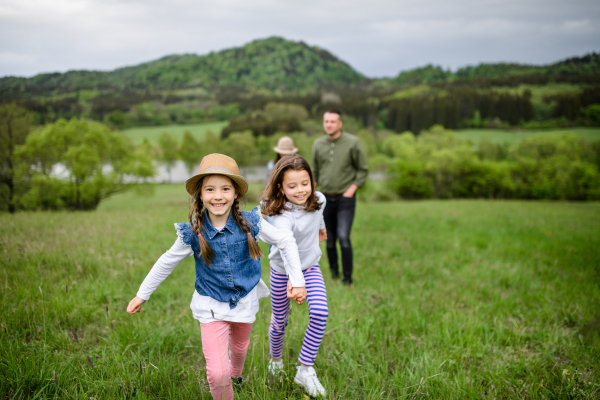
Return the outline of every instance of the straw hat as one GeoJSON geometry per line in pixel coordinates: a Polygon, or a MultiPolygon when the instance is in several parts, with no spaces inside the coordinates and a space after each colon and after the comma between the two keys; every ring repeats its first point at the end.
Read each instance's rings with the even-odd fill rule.
{"type": "Polygon", "coordinates": [[[239,175],[239,169],[236,162],[233,158],[222,154],[215,153],[205,156],[202,160],[197,174],[186,180],[185,185],[187,192],[193,195],[199,180],[208,175],[213,175],[215,174],[227,176],[238,184],[241,192],[238,194],[241,196],[245,195],[248,190],[248,183],[247,179],[239,175]]]}
{"type": "Polygon", "coordinates": [[[286,155],[298,153],[298,148],[295,147],[294,143],[292,138],[286,136],[282,136],[278,141],[277,146],[273,148],[274,151],[280,154],[286,155]]]}

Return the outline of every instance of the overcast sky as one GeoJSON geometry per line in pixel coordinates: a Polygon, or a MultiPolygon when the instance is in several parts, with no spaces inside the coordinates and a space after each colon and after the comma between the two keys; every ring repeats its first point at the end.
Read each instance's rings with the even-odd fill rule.
{"type": "Polygon", "coordinates": [[[342,1],[320,0],[289,1],[258,0],[0,0],[0,75],[32,76],[38,73],[84,69],[107,70],[152,60],[171,54],[190,53],[202,54],[242,45],[256,39],[277,36],[325,48],[368,77],[395,76],[401,71],[431,63],[453,69],[482,62],[512,62],[543,64],[600,50],[600,1],[596,0],[405,0],[346,0],[342,1]]]}

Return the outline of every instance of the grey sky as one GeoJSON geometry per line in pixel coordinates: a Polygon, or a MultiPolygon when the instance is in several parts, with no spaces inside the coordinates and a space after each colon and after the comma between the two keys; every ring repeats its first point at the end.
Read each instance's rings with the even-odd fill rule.
{"type": "Polygon", "coordinates": [[[255,39],[278,36],[325,48],[369,77],[394,76],[401,71],[431,63],[452,69],[481,62],[513,62],[541,64],[600,50],[600,1],[514,0],[408,0],[404,1],[384,0],[307,0],[300,2],[265,0],[242,1],[236,0],[0,0],[0,75],[32,76],[38,73],[82,69],[108,70],[152,60],[169,54],[186,53],[204,54],[226,48],[240,46],[255,39]]]}

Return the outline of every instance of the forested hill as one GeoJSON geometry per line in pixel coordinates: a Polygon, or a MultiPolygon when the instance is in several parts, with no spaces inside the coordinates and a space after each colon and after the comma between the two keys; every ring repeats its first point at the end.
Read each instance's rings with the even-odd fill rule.
{"type": "Polygon", "coordinates": [[[30,78],[10,77],[0,78],[0,102],[30,98],[34,96],[52,97],[63,94],[73,94],[80,91],[111,92],[123,89],[156,93],[175,90],[201,88],[213,93],[231,90],[246,92],[251,95],[261,94],[266,95],[310,93],[325,89],[333,90],[350,88],[374,83],[375,87],[406,86],[463,80],[478,80],[510,79],[525,83],[534,80],[542,85],[548,81],[598,81],[600,76],[600,55],[595,53],[568,59],[547,66],[501,63],[462,67],[455,72],[431,65],[402,72],[397,77],[374,80],[365,77],[343,61],[321,48],[276,37],[256,40],[243,46],[203,55],[188,54],[167,56],[157,60],[108,72],[83,70],[64,73],[45,73],[30,78]]]}
{"type": "Polygon", "coordinates": [[[592,53],[579,57],[574,57],[548,65],[541,66],[512,63],[501,63],[489,64],[483,63],[476,66],[468,66],[458,69],[455,73],[438,66],[429,65],[411,70],[402,72],[396,77],[390,80],[389,83],[404,86],[461,80],[484,80],[488,83],[495,84],[494,80],[514,81],[514,83],[533,83],[544,84],[550,81],[572,82],[576,83],[587,82],[597,83],[600,79],[600,54],[592,53]]]}
{"type": "MultiPolygon", "coordinates": [[[[511,125],[525,121],[564,118],[574,122],[588,111],[581,110],[600,102],[600,55],[593,53],[544,66],[513,64],[484,64],[462,68],[454,72],[430,65],[403,72],[393,78],[369,79],[324,49],[276,37],[253,41],[243,46],[201,56],[192,54],[172,55],[153,61],[110,71],[72,71],[65,73],[42,74],[29,78],[8,77],[0,78],[0,103],[16,102],[34,114],[36,124],[42,125],[59,119],[77,117],[102,121],[119,128],[148,125],[186,124],[227,120],[239,117],[228,129],[260,131],[266,129],[271,133],[283,129],[278,121],[255,121],[253,115],[262,112],[269,103],[300,104],[312,119],[334,104],[366,125],[378,124],[399,131],[410,130],[417,132],[438,123],[450,128],[462,127],[477,115],[486,120],[497,118],[511,125]]],[[[299,128],[299,122],[286,121],[287,131],[299,128]]]]}
{"type": "Polygon", "coordinates": [[[40,74],[31,78],[6,77],[0,79],[0,89],[4,98],[26,93],[36,95],[70,93],[82,90],[111,90],[124,88],[150,91],[195,88],[201,87],[210,90],[227,87],[239,87],[254,93],[262,91],[277,92],[299,92],[314,91],[324,86],[336,87],[348,87],[367,80],[360,73],[324,49],[309,46],[303,42],[295,42],[276,37],[258,40],[237,48],[233,48],[201,56],[190,54],[168,56],[157,60],[135,66],[117,69],[109,72],[91,71],[72,71],[65,73],[40,74]]]}

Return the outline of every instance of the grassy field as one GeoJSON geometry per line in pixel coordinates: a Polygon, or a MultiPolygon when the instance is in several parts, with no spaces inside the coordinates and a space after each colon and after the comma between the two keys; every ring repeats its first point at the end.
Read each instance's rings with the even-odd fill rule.
{"type": "Polygon", "coordinates": [[[137,144],[141,143],[144,139],[148,139],[150,143],[156,145],[160,136],[163,132],[167,132],[176,138],[180,142],[185,130],[190,130],[196,139],[201,140],[204,138],[206,131],[210,130],[219,136],[223,127],[227,125],[229,121],[222,121],[220,122],[214,122],[198,124],[161,126],[137,127],[124,130],[121,132],[131,139],[133,143],[137,144]]]}
{"type": "MultiPolygon", "coordinates": [[[[514,130],[492,129],[469,129],[457,130],[456,132],[459,137],[466,140],[470,140],[476,143],[483,137],[487,137],[494,141],[503,142],[516,143],[529,135],[540,134],[561,134],[574,132],[590,141],[600,140],[600,128],[566,128],[564,129],[538,130],[514,130]]],[[[229,123],[226,120],[221,122],[215,122],[199,124],[185,125],[142,127],[130,128],[122,132],[136,144],[141,143],[144,139],[148,139],[152,144],[156,145],[159,137],[164,132],[168,132],[180,142],[184,131],[189,129],[198,140],[202,140],[206,131],[210,130],[219,135],[223,127],[229,123]]]]}
{"type": "MultiPolygon", "coordinates": [[[[353,233],[355,252],[355,285],[349,289],[330,279],[326,259],[321,261],[328,291],[330,315],[316,370],[331,399],[506,398],[600,398],[600,203],[572,203],[478,201],[427,201],[415,202],[359,203],[353,233]]],[[[185,260],[155,292],[140,314],[129,316],[124,309],[157,258],[170,247],[176,237],[172,223],[186,220],[188,200],[181,185],[158,186],[153,197],[146,192],[126,193],[105,201],[98,211],[89,213],[45,212],[0,215],[1,286],[0,393],[2,399],[71,398],[84,399],[209,399],[199,328],[189,309],[194,281],[193,259],[185,260]]],[[[246,384],[235,396],[242,399],[306,399],[302,391],[292,382],[307,318],[307,306],[294,306],[283,355],[289,379],[273,384],[267,375],[269,299],[263,299],[253,330],[244,375],[246,384]]],[[[268,282],[267,264],[263,261],[263,279],[268,282]]]]}
{"type": "Polygon", "coordinates": [[[495,142],[506,142],[513,144],[531,135],[544,134],[556,134],[575,133],[584,138],[590,141],[595,141],[600,140],[600,128],[566,128],[562,129],[542,130],[513,130],[491,129],[473,129],[457,130],[456,132],[460,139],[470,140],[476,144],[481,138],[486,137],[495,142]]]}

